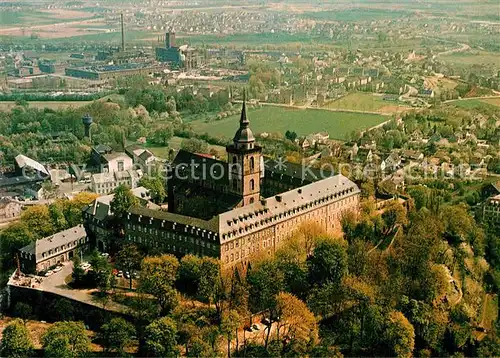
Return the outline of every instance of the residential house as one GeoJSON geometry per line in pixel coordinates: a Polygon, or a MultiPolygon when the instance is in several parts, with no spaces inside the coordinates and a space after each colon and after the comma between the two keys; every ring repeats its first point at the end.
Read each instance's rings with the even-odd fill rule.
{"type": "Polygon", "coordinates": [[[422,152],[414,150],[404,150],[401,155],[402,158],[401,158],[403,162],[409,162],[413,161],[416,162],[420,162],[424,159],[424,155],[422,152]]]}
{"type": "Polygon", "coordinates": [[[396,171],[401,164],[402,161],[400,156],[395,152],[392,152],[388,157],[381,162],[381,169],[384,173],[385,171],[389,172],[393,172],[396,171]]]}
{"type": "Polygon", "coordinates": [[[359,148],[355,160],[356,161],[363,163],[371,163],[373,160],[373,153],[371,149],[361,148],[359,148]]]}

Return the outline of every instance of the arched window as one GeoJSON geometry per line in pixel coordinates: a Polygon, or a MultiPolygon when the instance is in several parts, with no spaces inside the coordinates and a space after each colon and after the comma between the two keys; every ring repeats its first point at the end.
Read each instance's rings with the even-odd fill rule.
{"type": "Polygon", "coordinates": [[[253,172],[254,170],[255,164],[254,157],[250,157],[250,171],[253,172]]]}
{"type": "Polygon", "coordinates": [[[254,198],[252,198],[254,197],[250,198],[249,203],[252,204],[254,203],[254,198]]]}
{"type": "Polygon", "coordinates": [[[255,186],[254,181],[254,179],[251,179],[250,182],[250,190],[252,190],[253,191],[255,186]]]}

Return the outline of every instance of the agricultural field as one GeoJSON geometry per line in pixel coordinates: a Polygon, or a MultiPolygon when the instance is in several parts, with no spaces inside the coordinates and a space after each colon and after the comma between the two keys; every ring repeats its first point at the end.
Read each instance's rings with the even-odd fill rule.
{"type": "Polygon", "coordinates": [[[489,65],[498,66],[499,62],[499,58],[497,53],[484,51],[475,51],[460,52],[439,56],[439,59],[445,62],[457,65],[469,66],[474,65],[489,65]]]}
{"type": "MultiPolygon", "coordinates": [[[[377,125],[389,119],[381,115],[344,112],[339,112],[317,109],[293,109],[281,107],[265,106],[262,108],[249,111],[248,115],[251,123],[251,127],[254,133],[273,132],[285,133],[287,130],[294,131],[299,135],[307,135],[313,133],[324,131],[328,132],[331,138],[343,140],[347,139],[349,133],[355,130],[363,130],[377,125]]],[[[194,130],[199,133],[206,133],[215,137],[220,136],[228,138],[232,138],[238,126],[239,115],[235,115],[215,122],[194,121],[191,124],[194,130]]]]}
{"type": "Polygon", "coordinates": [[[2,11],[0,14],[0,27],[28,26],[60,23],[69,22],[80,20],[89,19],[93,17],[93,14],[87,12],[61,9],[53,9],[55,10],[37,11],[2,11]]]}
{"type": "Polygon", "coordinates": [[[323,107],[326,108],[341,110],[348,110],[363,111],[385,113],[396,113],[401,112],[409,108],[409,107],[394,102],[384,101],[382,95],[374,95],[370,93],[359,92],[357,93],[351,93],[341,98],[328,103],[323,107]]]}

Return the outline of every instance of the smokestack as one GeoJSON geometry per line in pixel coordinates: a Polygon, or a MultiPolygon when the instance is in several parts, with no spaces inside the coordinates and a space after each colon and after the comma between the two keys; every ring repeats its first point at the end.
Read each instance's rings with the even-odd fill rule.
{"type": "Polygon", "coordinates": [[[122,52],[126,51],[125,50],[125,45],[124,30],[124,26],[123,13],[121,13],[121,45],[122,52]]]}

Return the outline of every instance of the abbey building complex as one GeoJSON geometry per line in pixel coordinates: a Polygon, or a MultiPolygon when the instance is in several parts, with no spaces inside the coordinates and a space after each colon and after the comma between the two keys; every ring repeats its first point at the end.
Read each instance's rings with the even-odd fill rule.
{"type": "MultiPolygon", "coordinates": [[[[243,106],[239,126],[231,144],[226,147],[228,162],[216,160],[210,157],[181,150],[169,167],[168,180],[168,212],[149,205],[130,207],[123,224],[123,237],[127,241],[159,251],[182,256],[188,254],[206,255],[220,258],[222,264],[228,267],[250,261],[253,255],[264,253],[272,254],[285,238],[304,222],[316,222],[327,231],[340,233],[340,219],[345,211],[358,211],[360,190],[357,185],[342,175],[333,175],[296,164],[276,161],[264,161],[261,147],[257,145],[247,118],[245,103],[243,106]]],[[[100,203],[98,199],[83,212],[87,230],[102,250],[106,245],[106,217],[111,214],[106,203],[100,203]]]]}

